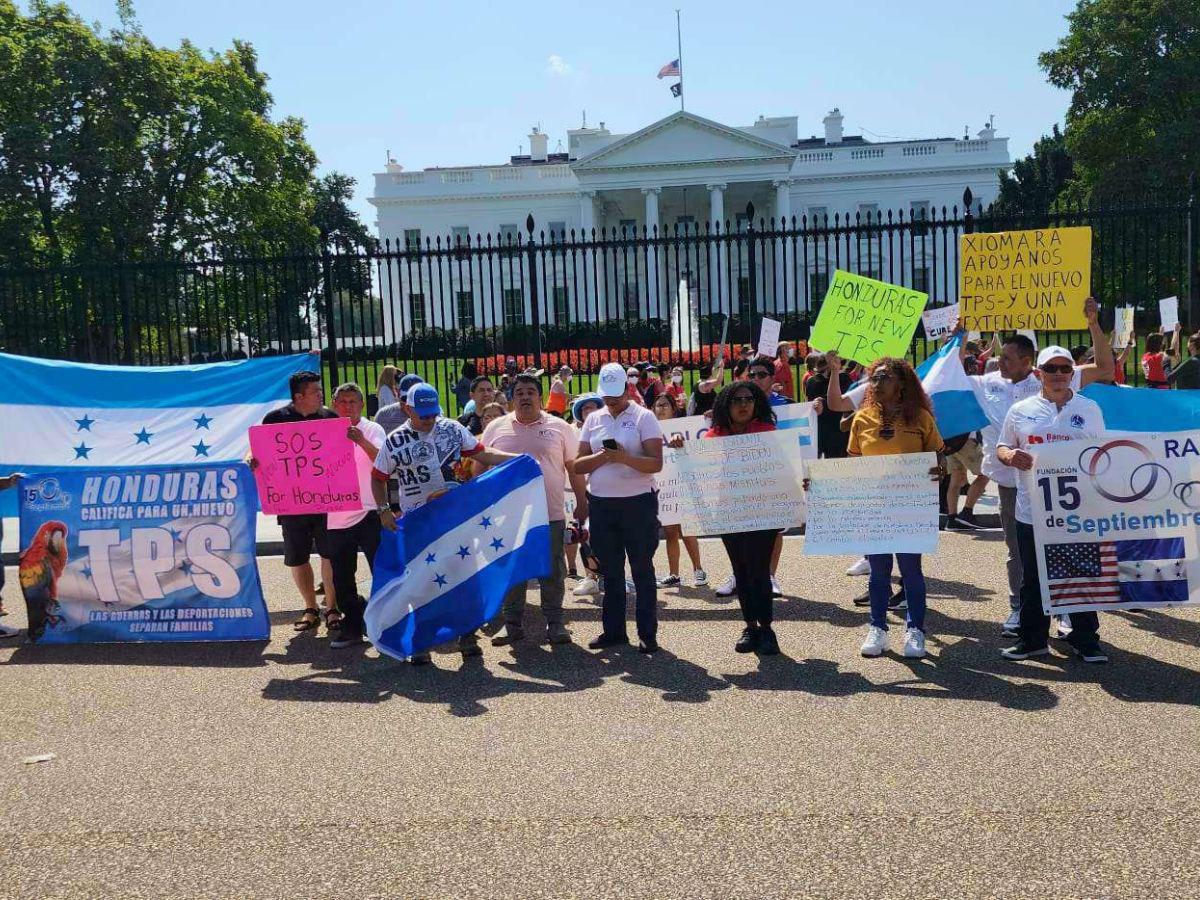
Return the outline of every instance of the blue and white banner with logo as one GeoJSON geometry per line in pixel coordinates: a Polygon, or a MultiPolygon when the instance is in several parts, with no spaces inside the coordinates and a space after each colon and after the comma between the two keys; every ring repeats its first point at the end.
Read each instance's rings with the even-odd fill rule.
{"type": "Polygon", "coordinates": [[[28,609],[31,639],[44,643],[76,643],[122,641],[203,641],[267,639],[269,624],[255,558],[256,489],[250,470],[240,462],[209,465],[115,469],[71,468],[29,477],[20,483],[20,542],[19,579],[28,609]]]}
{"type": "Polygon", "coordinates": [[[1051,613],[1200,604],[1200,431],[1134,433],[1127,430],[1123,433],[1108,432],[1098,439],[1046,443],[1031,448],[1036,461],[1032,470],[1023,474],[1030,493],[1044,611],[1051,613]]]}
{"type": "MultiPolygon", "coordinates": [[[[125,467],[145,465],[192,464],[243,460],[248,448],[248,427],[259,423],[267,412],[290,401],[288,377],[298,370],[318,371],[318,358],[311,353],[198,365],[129,367],[95,365],[0,354],[0,383],[4,389],[0,407],[0,474],[16,470],[30,474],[62,468],[125,467]]],[[[16,504],[9,491],[0,493],[0,516],[16,515],[16,504]]]]}

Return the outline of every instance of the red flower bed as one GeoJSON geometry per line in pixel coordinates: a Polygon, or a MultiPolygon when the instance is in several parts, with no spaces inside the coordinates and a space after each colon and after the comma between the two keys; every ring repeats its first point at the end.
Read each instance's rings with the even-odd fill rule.
{"type": "MultiPolygon", "coordinates": [[[[714,361],[720,346],[714,343],[682,351],[673,351],[670,347],[620,349],[616,348],[596,349],[587,348],[547,351],[542,353],[540,365],[550,374],[565,364],[577,373],[596,373],[607,362],[617,362],[627,366],[642,361],[650,361],[661,367],[679,365],[685,368],[695,368],[714,361]]],[[[498,354],[486,357],[477,357],[473,361],[482,375],[499,375],[505,373],[505,363],[510,355],[498,354]]],[[[532,353],[511,355],[516,361],[517,371],[539,364],[532,353]]],[[[802,362],[808,351],[807,341],[796,341],[796,362],[802,362]]],[[[726,360],[731,356],[727,350],[726,360]]]]}

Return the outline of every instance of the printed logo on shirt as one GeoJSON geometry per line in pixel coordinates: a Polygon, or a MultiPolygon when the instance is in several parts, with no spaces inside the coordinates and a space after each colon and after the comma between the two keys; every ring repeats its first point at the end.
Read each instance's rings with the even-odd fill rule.
{"type": "Polygon", "coordinates": [[[1071,426],[1075,428],[1081,428],[1084,426],[1085,422],[1084,418],[1077,414],[1073,414],[1070,420],[1071,426]]]}
{"type": "Polygon", "coordinates": [[[1045,435],[1030,435],[1027,442],[1032,445],[1060,441],[1068,441],[1077,439],[1071,435],[1049,433],[1045,435]]]}

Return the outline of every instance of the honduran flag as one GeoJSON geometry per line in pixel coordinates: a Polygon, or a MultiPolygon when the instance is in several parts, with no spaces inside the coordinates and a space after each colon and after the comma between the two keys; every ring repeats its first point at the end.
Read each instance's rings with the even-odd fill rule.
{"type": "Polygon", "coordinates": [[[1094,383],[1081,390],[1081,394],[1097,403],[1102,411],[1106,430],[1118,432],[1158,432],[1200,429],[1200,390],[1163,390],[1148,388],[1135,388],[1094,383]]]}
{"type": "Polygon", "coordinates": [[[1068,613],[1082,610],[1113,609],[1187,603],[1190,597],[1184,541],[1183,537],[1047,544],[1044,549],[1049,603],[1042,606],[1048,614],[1068,613]]]}
{"type": "Polygon", "coordinates": [[[504,597],[514,586],[549,574],[551,564],[547,504],[542,473],[533,457],[521,455],[406,514],[399,521],[396,533],[385,531],[375,559],[372,591],[365,615],[368,636],[378,650],[401,660],[470,632],[497,616],[504,597]]]}
{"type": "Polygon", "coordinates": [[[945,343],[939,351],[917,367],[916,372],[931,400],[938,429],[944,439],[983,429],[990,422],[980,405],[959,356],[959,347],[964,337],[961,332],[945,343]]]}
{"type": "MultiPolygon", "coordinates": [[[[248,428],[290,399],[288,378],[298,370],[320,371],[315,353],[183,366],[107,366],[0,354],[0,476],[17,470],[32,475],[60,468],[187,464],[241,460],[248,450],[248,428]]],[[[16,516],[16,491],[0,492],[0,516],[16,516]]]]}

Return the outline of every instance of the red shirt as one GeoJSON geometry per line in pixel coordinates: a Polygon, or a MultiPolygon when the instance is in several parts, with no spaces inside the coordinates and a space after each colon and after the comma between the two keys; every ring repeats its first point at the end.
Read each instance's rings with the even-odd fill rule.
{"type": "Polygon", "coordinates": [[[781,393],[790,400],[795,400],[795,394],[793,378],[790,362],[787,358],[776,359],[774,366],[774,382],[781,386],[781,393]]]}
{"type": "Polygon", "coordinates": [[[672,398],[678,408],[683,408],[686,402],[686,394],[682,384],[676,384],[673,382],[666,387],[666,394],[672,398]]]}
{"type": "Polygon", "coordinates": [[[1168,387],[1164,365],[1165,353],[1148,353],[1143,354],[1142,361],[1142,367],[1149,387],[1161,388],[1168,387]]]}
{"type": "MultiPolygon", "coordinates": [[[[776,424],[752,420],[747,426],[743,434],[747,434],[773,431],[777,429],[776,424]]],[[[733,436],[733,433],[725,430],[716,425],[712,425],[703,437],[710,438],[728,436],[733,436]]]]}

